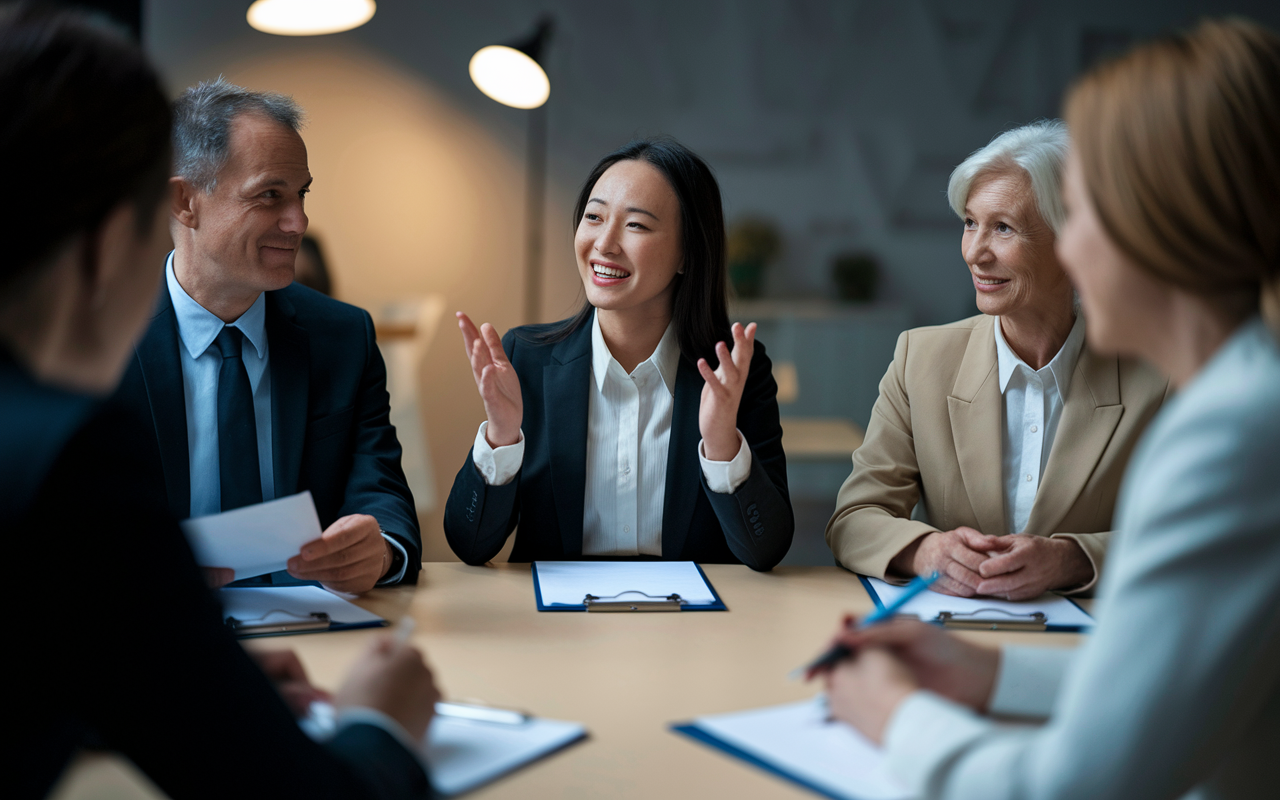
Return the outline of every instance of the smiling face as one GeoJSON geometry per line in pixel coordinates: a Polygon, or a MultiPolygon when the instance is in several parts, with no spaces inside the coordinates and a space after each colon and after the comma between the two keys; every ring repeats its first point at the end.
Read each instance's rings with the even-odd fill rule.
{"type": "Polygon", "coordinates": [[[253,294],[283,288],[293,281],[295,257],[308,223],[303,201],[312,180],[308,167],[306,146],[296,131],[258,114],[246,113],[236,117],[230,125],[229,160],[218,174],[215,188],[209,193],[196,191],[193,198],[193,219],[182,223],[192,229],[197,260],[206,266],[200,280],[214,282],[227,293],[253,294]]]}
{"type": "Polygon", "coordinates": [[[639,311],[648,315],[670,317],[676,276],[682,265],[681,218],[678,198],[666,179],[656,168],[644,161],[624,160],[616,163],[603,173],[592,189],[575,236],[575,250],[579,271],[589,302],[597,308],[612,311],[639,311]]]}
{"type": "Polygon", "coordinates": [[[965,226],[962,238],[962,253],[969,267],[976,292],[976,303],[982,314],[1008,316],[1023,313],[1038,314],[1040,309],[1070,297],[1070,284],[1055,255],[1053,230],[1042,220],[1036,208],[1030,180],[1023,171],[998,173],[975,180],[965,206],[965,226]]]}

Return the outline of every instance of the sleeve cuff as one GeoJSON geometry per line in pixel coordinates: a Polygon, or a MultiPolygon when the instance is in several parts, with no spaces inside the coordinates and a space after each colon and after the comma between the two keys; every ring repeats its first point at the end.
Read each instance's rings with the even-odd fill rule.
{"type": "MultiPolygon", "coordinates": [[[[1048,538],[1055,539],[1069,539],[1075,542],[1085,554],[1093,569],[1093,576],[1084,584],[1056,591],[1064,595],[1081,594],[1089,593],[1095,590],[1100,576],[1101,568],[1098,555],[1091,546],[1087,545],[1085,540],[1079,535],[1067,533],[1054,533],[1048,538]]],[[[1097,534],[1085,534],[1090,537],[1097,536],[1097,534]]]]}
{"type": "Polygon", "coordinates": [[[522,466],[525,438],[521,428],[519,441],[512,445],[492,448],[486,440],[487,420],[480,424],[473,446],[472,455],[473,462],[487,484],[491,486],[505,485],[511,481],[522,466]]]}
{"type": "Polygon", "coordinates": [[[989,708],[990,713],[1018,717],[1045,718],[1051,714],[1060,687],[1075,653],[1073,649],[1004,645],[1001,649],[1001,656],[995,686],[989,708]]]}
{"type": "Polygon", "coordinates": [[[375,709],[361,706],[350,706],[337,709],[330,703],[322,701],[312,702],[308,716],[299,720],[299,725],[308,736],[315,741],[322,743],[331,739],[347,726],[363,724],[379,728],[395,739],[410,753],[422,763],[423,744],[415,741],[401,725],[388,715],[375,709]]]}
{"type": "Polygon", "coordinates": [[[741,432],[737,430],[740,441],[739,451],[731,461],[725,462],[709,460],[705,454],[704,442],[700,439],[698,447],[699,461],[708,486],[712,491],[721,494],[733,494],[750,476],[752,461],[750,448],[741,432]]]}
{"type": "Polygon", "coordinates": [[[384,531],[382,534],[385,541],[393,547],[400,553],[401,559],[401,565],[399,570],[395,574],[386,576],[377,582],[376,586],[383,586],[397,584],[403,579],[406,573],[408,561],[408,555],[403,545],[392,536],[384,531]]]}
{"type": "Polygon", "coordinates": [[[989,731],[994,726],[967,708],[928,691],[920,690],[911,694],[899,706],[890,720],[884,738],[887,770],[908,788],[913,797],[929,796],[933,776],[962,750],[989,731]]]}

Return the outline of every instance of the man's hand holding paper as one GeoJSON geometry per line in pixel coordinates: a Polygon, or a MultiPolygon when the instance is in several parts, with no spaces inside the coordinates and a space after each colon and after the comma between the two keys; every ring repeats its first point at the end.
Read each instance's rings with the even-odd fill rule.
{"type": "Polygon", "coordinates": [[[299,553],[303,545],[321,537],[320,525],[310,491],[299,494],[218,514],[184,520],[181,524],[200,565],[217,573],[230,568],[236,580],[284,570],[289,559],[299,553]]]}
{"type": "Polygon", "coordinates": [[[287,569],[292,576],[305,580],[318,580],[329,589],[355,594],[362,593],[372,588],[387,571],[393,555],[376,519],[370,515],[356,514],[339,518],[318,538],[303,545],[300,552],[288,560],[287,569]]]}

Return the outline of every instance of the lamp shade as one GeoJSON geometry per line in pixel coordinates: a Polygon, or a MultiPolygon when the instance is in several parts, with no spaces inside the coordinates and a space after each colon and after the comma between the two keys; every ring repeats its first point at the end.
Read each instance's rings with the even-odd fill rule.
{"type": "Polygon", "coordinates": [[[294,36],[322,35],[350,30],[365,24],[373,17],[376,10],[375,0],[255,0],[247,11],[247,21],[253,28],[270,34],[294,36]]]}
{"type": "Polygon", "coordinates": [[[535,59],[518,49],[503,45],[491,45],[478,50],[469,63],[469,73],[474,83],[484,94],[496,101],[515,108],[528,109],[537,108],[547,101],[550,91],[550,83],[545,71],[535,59]]]}

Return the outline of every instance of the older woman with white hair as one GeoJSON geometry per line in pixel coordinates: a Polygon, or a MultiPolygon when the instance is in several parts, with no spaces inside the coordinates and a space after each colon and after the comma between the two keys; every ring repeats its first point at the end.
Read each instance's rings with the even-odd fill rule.
{"type": "Polygon", "coordinates": [[[1121,477],[1136,440],[1165,399],[1167,380],[1135,361],[1093,353],[1086,344],[1073,290],[1055,254],[1055,242],[1064,220],[1060,184],[1068,143],[1064,124],[1046,120],[1007,131],[968,158],[953,171],[948,188],[949,203],[964,223],[961,251],[972,277],[979,315],[953,323],[904,331],[898,339],[893,362],[882,381],[863,445],[853,453],[853,471],[842,487],[825,536],[838,562],[855,572],[899,584],[918,574],[940,573],[934,590],[955,595],[1030,599],[1050,590],[1079,594],[1092,590],[1102,569],[1121,477]],[[924,519],[912,518],[918,502],[923,504],[924,519]]]}

